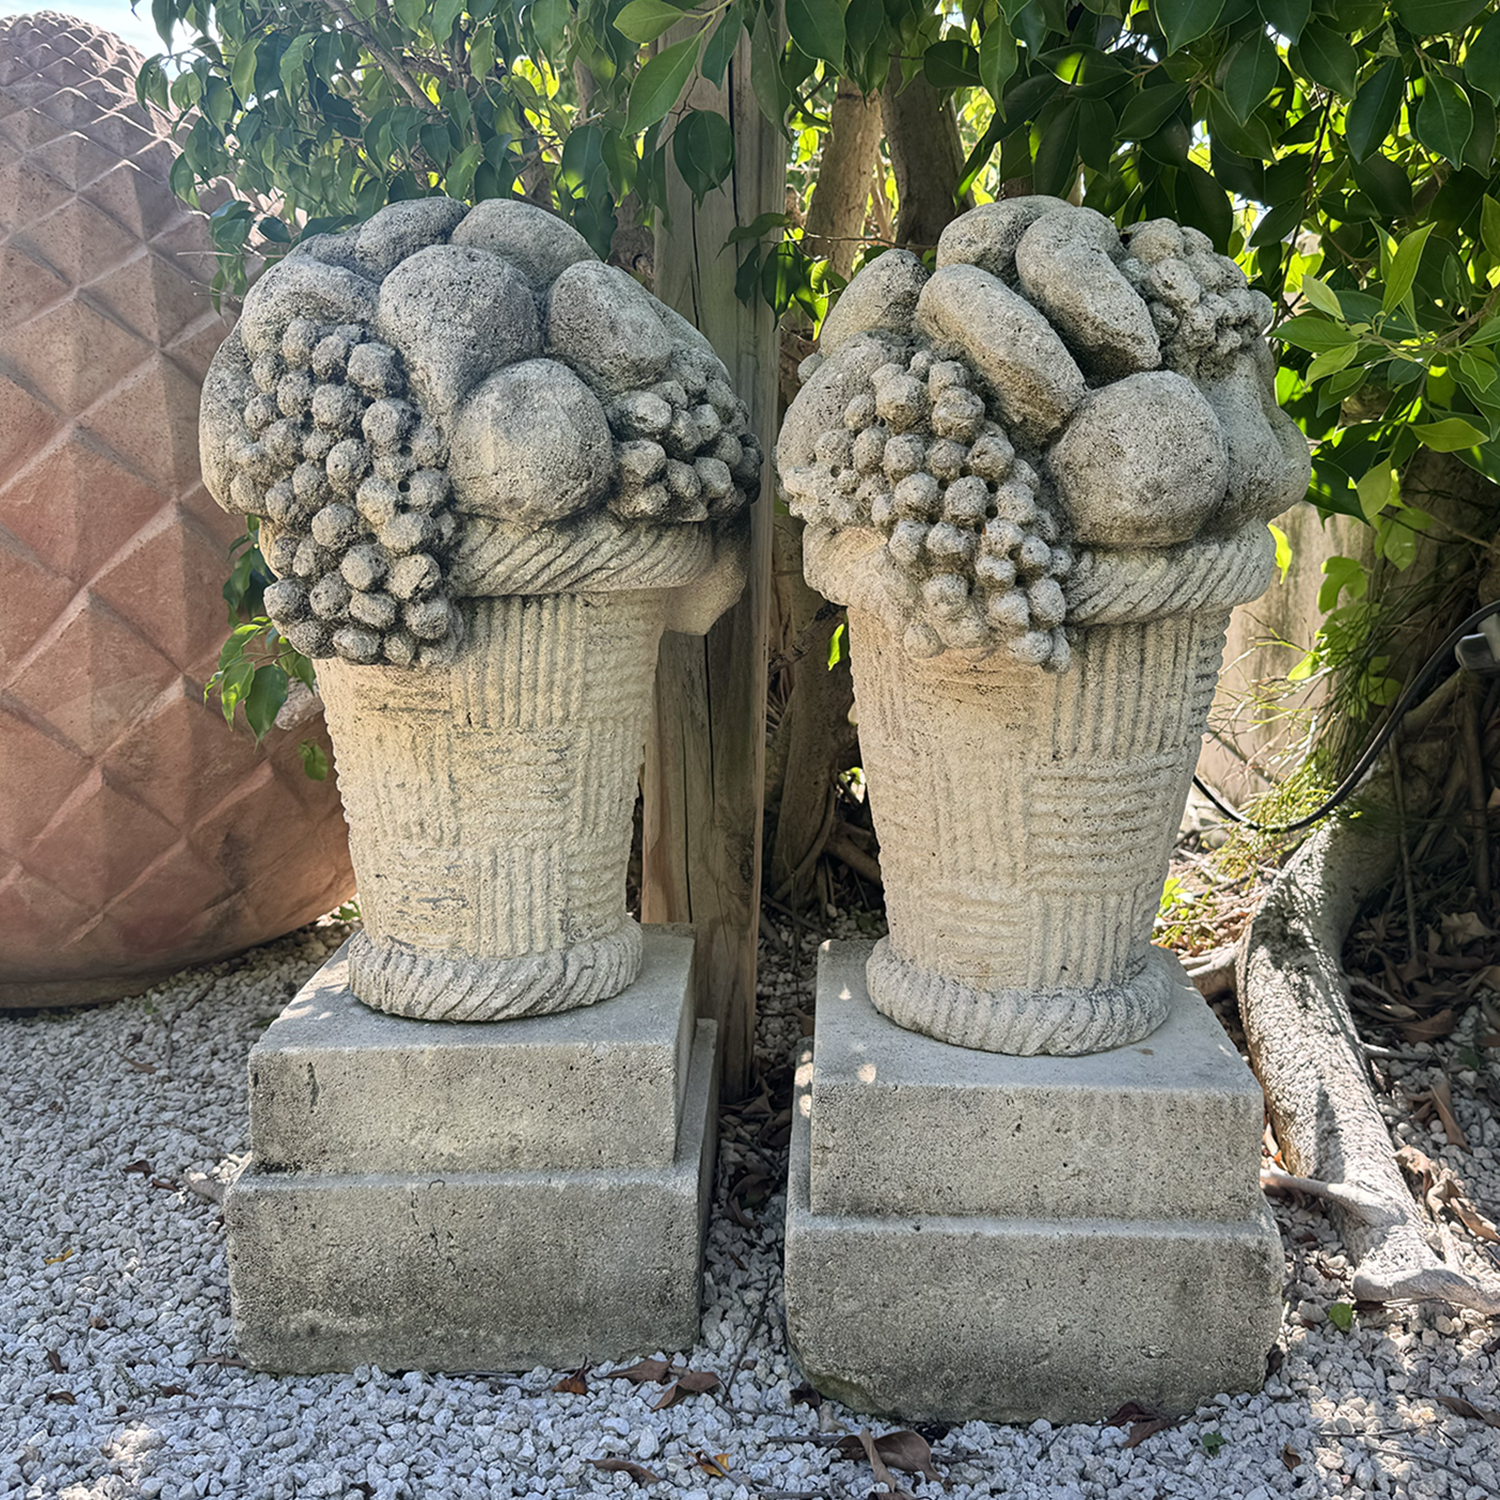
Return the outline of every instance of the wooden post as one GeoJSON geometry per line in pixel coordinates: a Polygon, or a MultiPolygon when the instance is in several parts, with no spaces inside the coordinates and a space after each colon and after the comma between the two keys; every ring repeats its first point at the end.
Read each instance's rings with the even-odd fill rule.
{"type": "Polygon", "coordinates": [[[770,458],[775,437],[777,376],[776,324],[770,308],[760,301],[747,308],[735,297],[736,251],[724,248],[730,231],[783,206],[785,142],[760,113],[751,88],[748,38],[742,37],[719,89],[698,77],[681,107],[715,109],[730,118],[737,160],[731,177],[698,207],[675,169],[669,173],[669,225],[657,226],[654,291],[707,335],[724,361],[767,455],[761,497],[753,507],[747,583],[741,599],[703,639],[668,634],[662,644],[643,785],[644,805],[642,920],[649,922],[692,922],[697,930],[698,1011],[719,1022],[725,1096],[739,1098],[748,1087],[754,1026],[762,830],[773,485],[770,458]]]}

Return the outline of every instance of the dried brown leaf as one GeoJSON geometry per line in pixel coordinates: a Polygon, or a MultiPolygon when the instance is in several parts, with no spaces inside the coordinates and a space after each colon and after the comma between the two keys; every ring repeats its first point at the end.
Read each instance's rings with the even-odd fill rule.
{"type": "Polygon", "coordinates": [[[711,1372],[688,1369],[677,1374],[676,1384],[686,1393],[695,1394],[710,1393],[718,1389],[720,1382],[718,1376],[711,1372]]]}
{"type": "Polygon", "coordinates": [[[156,1392],[157,1396],[165,1398],[188,1395],[187,1389],[180,1385],[173,1384],[159,1387],[156,1392]]]}
{"type": "Polygon", "coordinates": [[[1157,1417],[1149,1420],[1139,1421],[1132,1424],[1128,1435],[1122,1447],[1126,1449],[1133,1449],[1149,1438],[1179,1425],[1186,1419],[1182,1418],[1157,1417]]]}
{"type": "Polygon", "coordinates": [[[1493,1428],[1500,1428],[1500,1411],[1480,1408],[1461,1398],[1438,1394],[1434,1394],[1433,1399],[1448,1410],[1466,1419],[1477,1420],[1493,1428]]]}
{"type": "MultiPolygon", "coordinates": [[[[867,1430],[856,1436],[846,1436],[837,1441],[836,1450],[842,1457],[854,1461],[868,1457],[870,1444],[883,1469],[887,1467],[920,1474],[941,1484],[947,1483],[934,1465],[929,1444],[920,1434],[909,1430],[895,1430],[873,1439],[867,1430]]],[[[883,1480],[878,1469],[875,1475],[878,1482],[894,1484],[889,1480],[883,1480]]]]}
{"type": "Polygon", "coordinates": [[[1132,1400],[1127,1402],[1108,1418],[1105,1425],[1114,1426],[1125,1426],[1137,1421],[1154,1419],[1158,1414],[1150,1408],[1132,1400]]]}
{"type": "Polygon", "coordinates": [[[809,1384],[803,1383],[794,1388],[791,1392],[791,1402],[793,1406],[804,1404],[814,1410],[819,1409],[823,1403],[823,1398],[819,1392],[809,1384]]]}
{"type": "Polygon", "coordinates": [[[553,1393],[564,1394],[589,1395],[589,1388],[585,1379],[589,1366],[585,1364],[556,1382],[551,1388],[553,1393]]]}
{"type": "Polygon", "coordinates": [[[1448,1035],[1456,1028],[1457,1018],[1451,1007],[1446,1007],[1424,1020],[1403,1024],[1398,1028],[1404,1040],[1410,1042],[1431,1041],[1448,1035]]]}
{"type": "Polygon", "coordinates": [[[65,1373],[67,1368],[58,1350],[47,1350],[46,1355],[46,1360],[51,1371],[58,1374],[65,1373]]]}
{"type": "Polygon", "coordinates": [[[1470,1200],[1463,1196],[1455,1194],[1448,1198],[1448,1204],[1466,1228],[1477,1238],[1492,1243],[1500,1243],[1500,1233],[1492,1222],[1486,1218],[1470,1200]]]}
{"type": "Polygon", "coordinates": [[[1495,931],[1485,924],[1473,910],[1460,913],[1452,913],[1443,915],[1440,920],[1443,935],[1460,944],[1495,936],[1495,931]]]}
{"type": "Polygon", "coordinates": [[[1442,1123],[1449,1143],[1463,1150],[1469,1149],[1467,1139],[1455,1117],[1450,1085],[1447,1077],[1442,1077],[1433,1086],[1430,1092],[1430,1096],[1442,1123]]]}
{"type": "Polygon", "coordinates": [[[675,1404],[681,1393],[679,1384],[675,1381],[668,1385],[660,1397],[653,1405],[653,1410],[663,1410],[675,1404]]]}
{"type": "Polygon", "coordinates": [[[666,1361],[655,1359],[644,1359],[631,1366],[610,1371],[607,1378],[625,1378],[637,1385],[648,1383],[660,1383],[667,1379],[670,1367],[666,1361]]]}
{"type": "Polygon", "coordinates": [[[620,1472],[628,1474],[636,1483],[643,1484],[662,1483],[661,1477],[642,1465],[633,1461],[619,1458],[600,1458],[589,1461],[593,1467],[606,1472],[620,1472]]]}
{"type": "Polygon", "coordinates": [[[124,1166],[120,1169],[123,1175],[138,1174],[150,1177],[153,1173],[154,1169],[146,1159],[139,1159],[124,1166]]]}
{"type": "Polygon", "coordinates": [[[695,1463],[707,1473],[716,1478],[732,1478],[729,1466],[730,1455],[726,1453],[710,1454],[695,1450],[694,1455],[695,1463]]]}
{"type": "Polygon", "coordinates": [[[47,1402],[72,1406],[77,1404],[77,1399],[73,1392],[66,1390],[50,1391],[45,1398],[47,1402]]]}
{"type": "Polygon", "coordinates": [[[157,1069],[155,1064],[139,1062],[127,1056],[124,1060],[131,1069],[138,1072],[150,1074],[155,1073],[157,1069]]]}
{"type": "Polygon", "coordinates": [[[1304,1462],[1303,1456],[1289,1445],[1284,1445],[1281,1451],[1281,1460],[1286,1470],[1293,1471],[1304,1462]]]}

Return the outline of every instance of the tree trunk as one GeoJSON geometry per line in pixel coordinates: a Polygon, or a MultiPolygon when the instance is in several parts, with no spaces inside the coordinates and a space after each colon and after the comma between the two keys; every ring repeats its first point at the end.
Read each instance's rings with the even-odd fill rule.
{"type": "Polygon", "coordinates": [[[831,113],[831,121],[804,227],[803,249],[813,258],[830,260],[833,269],[845,279],[850,276],[865,223],[882,129],[882,108],[879,96],[864,97],[854,83],[840,78],[831,113]]]}
{"type": "Polygon", "coordinates": [[[831,641],[844,620],[843,610],[825,611],[825,600],[804,582],[801,565],[802,522],[778,515],[776,539],[789,597],[788,640],[801,656],[787,668],[792,684],[771,755],[781,759],[781,782],[769,870],[769,889],[785,900],[801,903],[810,887],[817,856],[828,833],[836,793],[835,776],[844,769],[856,740],[849,718],[853,703],[853,686],[847,651],[842,649],[837,665],[828,668],[831,641]]]}
{"type": "MultiPolygon", "coordinates": [[[[1246,935],[1237,972],[1240,1011],[1255,1070],[1261,1081],[1284,1161],[1303,1181],[1290,1183],[1327,1198],[1355,1266],[1353,1293],[1359,1300],[1386,1301],[1437,1298],[1492,1314],[1500,1312],[1500,1281],[1471,1275],[1442,1259],[1428,1239],[1431,1231],[1403,1178],[1369,1081],[1368,1062],[1351,1015],[1349,983],[1340,963],[1343,945],[1361,902],[1393,876],[1399,858],[1400,823],[1396,820],[1389,758],[1378,767],[1361,798],[1363,816],[1325,824],[1282,872],[1246,935]]],[[[1409,808],[1424,807],[1442,782],[1448,756],[1446,735],[1425,744],[1410,744],[1400,750],[1403,789],[1409,808]]],[[[1407,717],[1411,736],[1443,713],[1455,696],[1456,677],[1407,717]]]]}
{"type": "Polygon", "coordinates": [[[961,205],[955,200],[965,158],[950,100],[935,88],[919,69],[903,86],[901,58],[893,56],[891,70],[882,95],[882,107],[887,141],[897,185],[898,201],[896,236],[898,243],[919,250],[934,247],[946,224],[973,204],[967,194],[961,205]]]}

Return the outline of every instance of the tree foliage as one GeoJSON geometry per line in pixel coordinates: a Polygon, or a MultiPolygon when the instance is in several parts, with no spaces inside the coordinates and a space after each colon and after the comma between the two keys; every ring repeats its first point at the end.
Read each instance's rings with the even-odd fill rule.
{"type": "MultiPolygon", "coordinates": [[[[555,205],[606,255],[626,204],[643,221],[665,212],[669,163],[700,200],[733,172],[733,139],[725,118],[683,102],[695,75],[719,82],[743,41],[761,111],[795,136],[794,177],[811,186],[835,80],[852,79],[867,94],[915,70],[955,102],[969,154],[955,196],[994,197],[1026,180],[1033,191],[1071,196],[1123,224],[1165,214],[1204,230],[1280,307],[1281,395],[1315,445],[1313,497],[1324,510],[1359,516],[1376,526],[1378,554],[1402,567],[1430,518],[1402,500],[1398,474],[1424,445],[1500,480],[1500,183],[1496,160],[1496,105],[1500,98],[1500,13],[1486,0],[970,0],[955,8],[920,0],[627,0],[152,0],[153,18],[170,50],[144,65],[139,89],[180,115],[182,153],[172,180],[184,197],[220,177],[278,209],[259,218],[241,198],[214,211],[225,287],[242,286],[247,247],[273,254],[299,235],[351,223],[400,198],[442,191],[467,200],[521,193],[555,205]]],[[[802,249],[795,214],[768,214],[734,232],[741,295],[821,317],[840,279],[802,249]]],[[[886,248],[873,237],[861,260],[886,248]]]]}

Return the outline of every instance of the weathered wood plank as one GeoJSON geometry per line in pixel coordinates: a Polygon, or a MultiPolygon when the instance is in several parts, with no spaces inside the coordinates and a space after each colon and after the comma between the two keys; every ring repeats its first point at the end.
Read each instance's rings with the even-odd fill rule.
{"type": "Polygon", "coordinates": [[[748,1085],[754,1025],[764,768],[767,629],[770,589],[772,491],[769,458],[775,437],[777,360],[775,318],[764,303],[747,308],[734,295],[737,254],[724,248],[729,231],[783,205],[784,141],[760,114],[751,89],[748,40],[742,37],[720,90],[697,78],[683,107],[714,108],[729,115],[736,141],[736,166],[730,179],[698,206],[675,170],[669,180],[670,224],[657,227],[655,293],[696,325],[714,343],[750,413],[767,458],[763,495],[753,508],[747,584],[743,596],[704,639],[669,634],[663,641],[656,687],[656,709],[643,780],[644,808],[642,918],[647,922],[690,921],[698,931],[699,1013],[718,1020],[724,1053],[724,1089],[728,1097],[739,1097],[748,1085]]]}

